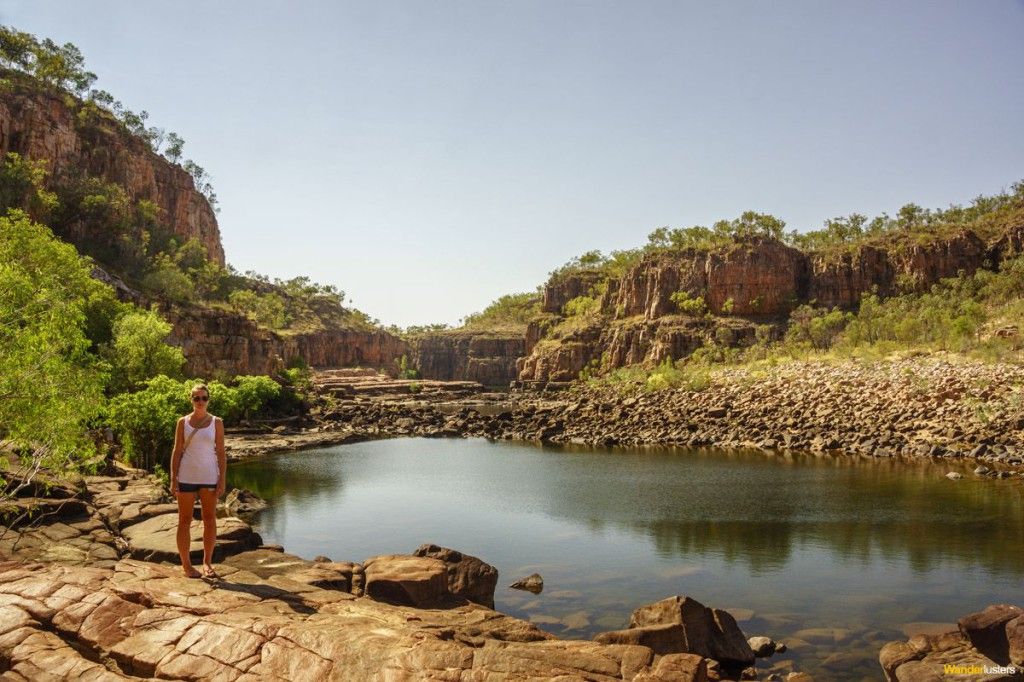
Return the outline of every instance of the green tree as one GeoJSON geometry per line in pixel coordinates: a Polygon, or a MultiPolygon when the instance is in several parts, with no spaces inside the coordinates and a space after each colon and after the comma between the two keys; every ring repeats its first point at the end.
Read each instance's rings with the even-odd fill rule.
{"type": "Polygon", "coordinates": [[[281,385],[268,376],[239,376],[235,378],[238,401],[243,418],[248,419],[255,417],[268,405],[279,398],[281,394],[281,385]]]}
{"type": "Polygon", "coordinates": [[[8,152],[0,172],[0,214],[4,214],[10,209],[23,209],[36,220],[43,220],[57,208],[59,204],[56,194],[45,189],[45,181],[48,174],[45,161],[35,161],[25,158],[14,152],[8,152]]]}
{"type": "Polygon", "coordinates": [[[183,303],[193,300],[195,294],[193,284],[187,275],[180,270],[171,257],[166,254],[160,254],[154,260],[152,267],[143,278],[142,283],[144,288],[153,293],[174,302],[183,303]]]}
{"type": "MultiPolygon", "coordinates": [[[[90,352],[91,342],[87,335],[87,312],[92,302],[111,298],[110,289],[90,276],[90,263],[79,256],[73,247],[57,240],[49,229],[32,221],[24,212],[14,211],[0,219],[0,437],[31,453],[32,466],[45,464],[59,468],[70,467],[92,448],[83,438],[86,424],[96,416],[103,403],[104,372],[95,355],[90,352]]],[[[3,481],[8,491],[15,481],[3,481]]]]}
{"type": "Polygon", "coordinates": [[[104,354],[112,366],[111,389],[118,392],[135,389],[145,381],[158,375],[164,375],[174,378],[179,378],[185,359],[181,349],[167,344],[166,340],[172,329],[171,325],[159,317],[155,311],[138,310],[124,315],[114,323],[112,341],[104,354]]]}

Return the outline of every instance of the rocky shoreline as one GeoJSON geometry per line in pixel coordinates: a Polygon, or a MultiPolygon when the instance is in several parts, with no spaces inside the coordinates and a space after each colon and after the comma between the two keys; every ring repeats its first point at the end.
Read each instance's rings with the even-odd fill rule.
{"type": "MultiPolygon", "coordinates": [[[[220,580],[185,579],[178,566],[174,538],[176,511],[160,481],[139,471],[118,467],[104,475],[69,481],[43,481],[59,499],[77,499],[81,505],[65,505],[41,521],[24,527],[0,528],[0,678],[7,680],[73,679],[116,680],[155,677],[166,679],[282,680],[332,679],[577,680],[692,681],[757,679],[754,653],[735,621],[727,612],[707,608],[688,597],[674,597],[636,610],[629,629],[605,634],[594,641],[560,640],[531,623],[492,610],[498,572],[480,559],[428,544],[409,554],[372,557],[359,563],[304,559],[265,544],[246,522],[232,516],[219,519],[215,561],[220,580]]],[[[192,526],[192,553],[201,555],[201,523],[192,526]]],[[[791,682],[810,679],[794,673],[791,682]]]]}
{"type": "Polygon", "coordinates": [[[1015,365],[974,362],[953,356],[938,355],[869,362],[793,362],[766,369],[726,368],[710,376],[706,387],[624,392],[619,386],[579,384],[560,392],[514,391],[510,393],[449,394],[439,391],[430,397],[406,393],[334,400],[329,408],[316,410],[307,426],[265,435],[232,435],[228,441],[229,457],[240,459],[269,453],[394,436],[470,437],[598,446],[639,446],[654,445],[759,449],[768,452],[803,452],[843,454],[881,458],[918,458],[975,461],[977,476],[1024,479],[1024,368],[1015,365]]]}
{"type": "MultiPolygon", "coordinates": [[[[593,641],[558,639],[533,624],[492,610],[498,572],[480,559],[428,544],[409,554],[372,557],[359,563],[304,559],[265,544],[245,521],[231,516],[219,519],[216,564],[221,580],[188,579],[181,575],[174,544],[175,508],[160,481],[139,471],[118,467],[104,475],[69,481],[40,481],[55,499],[79,501],[53,508],[51,515],[29,526],[0,530],[0,678],[7,680],[118,680],[157,677],[165,679],[286,680],[326,679],[577,680],[631,680],[635,682],[741,680],[811,682],[807,673],[757,670],[756,659],[786,650],[784,644],[765,637],[746,637],[731,614],[680,595],[636,608],[627,629],[598,634],[593,641]]],[[[878,658],[888,680],[938,680],[946,664],[1003,671],[980,680],[1024,680],[1024,611],[1013,605],[996,605],[966,617],[948,632],[919,635],[883,646],[878,658]]],[[[192,550],[198,562],[201,551],[201,523],[193,523],[192,550]]]]}

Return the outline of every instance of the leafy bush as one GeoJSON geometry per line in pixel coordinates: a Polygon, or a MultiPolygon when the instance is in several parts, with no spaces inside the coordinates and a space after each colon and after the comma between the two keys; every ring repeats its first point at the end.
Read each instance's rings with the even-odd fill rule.
{"type": "Polygon", "coordinates": [[[128,461],[151,470],[157,463],[169,470],[171,449],[173,445],[177,419],[191,412],[189,397],[192,382],[171,379],[165,376],[158,376],[146,381],[143,389],[132,393],[120,394],[111,399],[106,420],[119,436],[128,461]]]}
{"type": "Polygon", "coordinates": [[[674,293],[670,296],[670,300],[682,314],[694,317],[702,317],[708,314],[708,309],[702,296],[693,297],[686,291],[681,290],[674,293]]]}
{"type": "Polygon", "coordinates": [[[790,324],[786,333],[786,342],[797,344],[806,344],[818,350],[826,350],[832,347],[837,337],[843,332],[853,315],[835,309],[831,311],[806,305],[801,305],[790,314],[790,324]]]}
{"type": "Polygon", "coordinates": [[[112,369],[110,387],[112,391],[117,392],[133,390],[145,381],[158,375],[179,378],[185,359],[181,349],[167,344],[166,340],[172,329],[171,325],[162,319],[154,311],[138,310],[124,315],[113,324],[113,340],[104,350],[103,356],[110,362],[112,369]]]}
{"type": "Polygon", "coordinates": [[[471,314],[463,318],[462,322],[464,327],[482,327],[493,328],[505,326],[524,326],[540,310],[540,296],[536,293],[520,293],[504,295],[497,299],[480,312],[471,314]]]}
{"type": "Polygon", "coordinates": [[[287,326],[288,320],[286,313],[284,301],[280,295],[272,292],[264,294],[260,294],[248,289],[241,289],[230,293],[229,301],[233,308],[250,318],[262,326],[272,329],[281,329],[287,326]]]}
{"type": "Polygon", "coordinates": [[[599,302],[596,298],[589,296],[579,296],[566,302],[563,308],[563,314],[569,317],[583,317],[596,313],[599,307],[599,302]]]}
{"type": "MultiPolygon", "coordinates": [[[[168,467],[177,419],[191,412],[190,391],[195,384],[204,382],[195,379],[179,380],[160,375],[144,382],[141,390],[115,396],[111,399],[107,413],[107,421],[120,437],[129,460],[151,469],[157,464],[168,467]]],[[[209,412],[221,418],[227,426],[235,425],[241,418],[251,418],[263,414],[282,398],[281,386],[268,376],[237,376],[233,387],[217,381],[206,382],[210,393],[209,412]]]]}
{"type": "Polygon", "coordinates": [[[398,365],[398,379],[415,379],[419,378],[419,373],[409,362],[407,357],[404,353],[399,360],[398,365]]]}
{"type": "Polygon", "coordinates": [[[192,301],[195,294],[192,281],[177,266],[167,254],[161,254],[155,259],[152,267],[142,280],[142,286],[151,293],[173,302],[180,303],[186,303],[192,301]]]}
{"type": "Polygon", "coordinates": [[[235,379],[239,405],[243,418],[248,419],[254,417],[267,405],[278,399],[281,394],[281,385],[268,376],[239,376],[235,379]]]}

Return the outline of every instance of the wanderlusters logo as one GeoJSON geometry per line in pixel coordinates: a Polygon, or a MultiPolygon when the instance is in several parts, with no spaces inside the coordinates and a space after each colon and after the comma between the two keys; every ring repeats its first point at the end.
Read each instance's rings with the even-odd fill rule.
{"type": "Polygon", "coordinates": [[[992,666],[974,665],[944,664],[944,675],[968,676],[997,674],[1002,675],[1014,675],[1020,672],[1024,672],[1024,668],[1019,668],[1013,665],[1005,666],[994,665],[992,666]]]}

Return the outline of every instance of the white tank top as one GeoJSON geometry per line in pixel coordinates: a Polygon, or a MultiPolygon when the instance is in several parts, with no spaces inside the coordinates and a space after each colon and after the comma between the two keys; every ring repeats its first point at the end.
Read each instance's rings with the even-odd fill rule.
{"type": "Polygon", "coordinates": [[[184,424],[184,438],[188,439],[191,433],[195,433],[182,455],[178,473],[178,481],[183,483],[200,484],[215,484],[219,482],[219,470],[216,453],[215,436],[217,418],[211,418],[209,426],[197,429],[192,427],[186,417],[184,424]]]}

